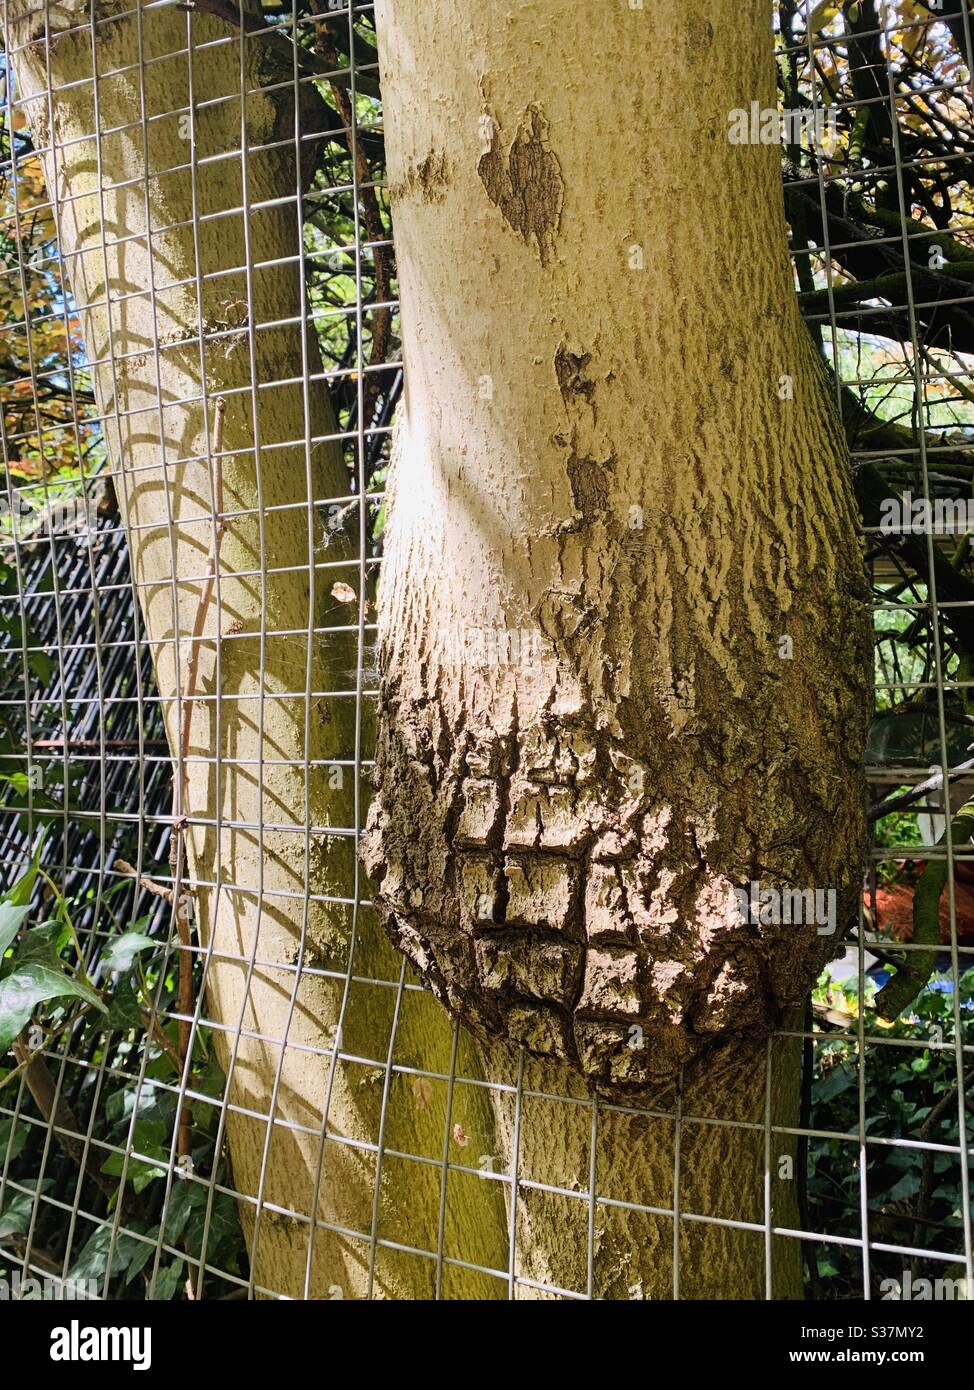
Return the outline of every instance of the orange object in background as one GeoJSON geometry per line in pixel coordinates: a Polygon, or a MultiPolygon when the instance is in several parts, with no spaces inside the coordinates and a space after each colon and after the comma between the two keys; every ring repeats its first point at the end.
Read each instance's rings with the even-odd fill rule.
{"type": "MultiPolygon", "coordinates": [[[[883,934],[887,933],[899,941],[910,941],[913,933],[913,884],[894,884],[876,887],[874,910],[872,894],[867,890],[863,897],[864,907],[875,930],[883,934]]],[[[974,863],[965,862],[955,864],[954,881],[958,944],[974,945],[974,863]]],[[[946,886],[939,905],[940,942],[947,945],[950,941],[950,901],[946,886]]]]}

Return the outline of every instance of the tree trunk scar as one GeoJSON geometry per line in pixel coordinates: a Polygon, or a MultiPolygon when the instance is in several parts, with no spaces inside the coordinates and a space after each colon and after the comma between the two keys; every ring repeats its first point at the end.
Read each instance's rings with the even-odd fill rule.
{"type": "Polygon", "coordinates": [[[478,173],[489,197],[513,229],[529,246],[533,239],[542,265],[546,265],[554,252],[555,237],[559,229],[564,199],[564,183],[560,163],[548,143],[548,123],[539,105],[531,104],[521,117],[514,139],[506,156],[500,146],[498,121],[486,109],[483,118],[488,146],[478,162],[478,173]]]}
{"type": "Polygon", "coordinates": [[[560,392],[567,407],[574,398],[583,398],[591,404],[594,396],[596,383],[586,375],[586,369],[592,361],[592,354],[585,352],[573,352],[563,343],[557,350],[554,361],[554,366],[560,392]]]}
{"type": "Polygon", "coordinates": [[[433,203],[442,201],[449,187],[451,170],[445,153],[430,150],[424,159],[408,166],[401,181],[390,185],[389,191],[391,200],[394,204],[411,195],[417,196],[423,201],[433,203]]]}

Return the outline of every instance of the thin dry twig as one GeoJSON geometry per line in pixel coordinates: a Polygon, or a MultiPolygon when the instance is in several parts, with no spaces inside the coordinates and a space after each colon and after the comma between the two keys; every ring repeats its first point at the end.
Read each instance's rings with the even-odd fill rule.
{"type": "Polygon", "coordinates": [[[123,859],[116,859],[112,867],[124,874],[135,878],[140,886],[150,893],[171,903],[173,899],[173,890],[149,877],[138,873],[137,869],[123,859]]]}

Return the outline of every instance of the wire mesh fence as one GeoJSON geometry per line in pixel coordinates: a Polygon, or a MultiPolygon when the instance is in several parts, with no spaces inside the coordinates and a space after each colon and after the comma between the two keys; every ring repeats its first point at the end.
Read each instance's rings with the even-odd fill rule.
{"type": "MultiPolygon", "coordinates": [[[[971,12],[957,1],[774,6],[778,108],[728,111],[727,140],[779,149],[796,291],[848,438],[873,598],[876,696],[866,755],[872,844],[859,922],[797,1016],[758,1049],[761,1107],[700,1110],[682,1082],[654,1097],[606,1097],[512,1049],[493,1069],[383,938],[355,850],[366,823],[379,690],[375,643],[387,476],[404,375],[373,6],[313,1],[294,10],[203,0],[106,7],[4,0],[0,349],[5,500],[0,568],[0,828],[6,894],[0,907],[0,1276],[92,1298],[612,1297],[714,1296],[700,1268],[735,1261],[721,1288],[731,1296],[779,1296],[778,1271],[800,1250],[800,1286],[811,1299],[908,1297],[924,1280],[946,1297],[971,1286],[970,1091],[974,869],[971,847],[972,472],[971,12]],[[605,1154],[652,1141],[660,1153],[655,1180],[634,1198],[605,1154]],[[701,1135],[720,1131],[742,1164],[711,1188],[699,1172],[701,1135]],[[662,1282],[650,1290],[635,1261],[602,1267],[617,1232],[652,1249],[662,1282]],[[547,1224],[572,1253],[561,1262],[528,1253],[532,1230],[547,1224]],[[800,1054],[799,1112],[779,1104],[787,1060],[800,1054]],[[564,1110],[585,1142],[545,1155],[564,1110]]],[[[642,0],[617,0],[613,22],[639,23],[642,0]]],[[[707,199],[688,169],[686,198],[707,199]]]]}

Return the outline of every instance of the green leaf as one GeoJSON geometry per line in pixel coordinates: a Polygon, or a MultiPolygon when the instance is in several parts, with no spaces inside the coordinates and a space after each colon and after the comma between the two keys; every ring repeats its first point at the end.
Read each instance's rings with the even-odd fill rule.
{"type": "MultiPolygon", "coordinates": [[[[196,1071],[193,1078],[193,1089],[213,1099],[221,1099],[224,1093],[226,1085],[225,1075],[214,1054],[211,1053],[204,1066],[196,1071]]],[[[205,1109],[212,1110],[210,1105],[205,1109]]]]}
{"type": "Polygon", "coordinates": [[[134,1085],[122,1091],[115,1091],[108,1098],[105,1105],[106,1115],[112,1125],[128,1124],[137,1105],[137,1117],[132,1132],[132,1146],[142,1152],[151,1152],[150,1145],[167,1146],[171,1137],[173,1120],[177,1106],[173,1093],[145,1083],[140,1089],[134,1085]],[[137,1088],[140,1092],[136,1101],[137,1088]]]}
{"type": "Polygon", "coordinates": [[[47,966],[35,963],[20,965],[0,983],[0,1055],[6,1052],[10,1045],[27,1023],[36,1005],[47,1000],[63,998],[79,998],[106,1013],[106,1007],[99,996],[87,985],[61,971],[53,970],[47,966]]]}
{"type": "MultiPolygon", "coordinates": [[[[207,1233],[207,1260],[223,1262],[229,1250],[242,1247],[243,1243],[235,1202],[228,1194],[218,1193],[214,1198],[211,1209],[209,1227],[207,1233]]],[[[192,1213],[185,1232],[185,1247],[192,1254],[198,1257],[201,1253],[203,1236],[206,1225],[206,1204],[207,1188],[193,1184],[202,1195],[202,1200],[194,1201],[192,1213]]]]}
{"type": "MultiPolygon", "coordinates": [[[[204,1185],[188,1181],[175,1181],[171,1188],[165,1227],[165,1239],[168,1244],[175,1245],[181,1238],[187,1222],[194,1211],[207,1206],[208,1188],[204,1185]]],[[[199,1249],[190,1247],[190,1254],[199,1255],[199,1249]]]]}
{"type": "Polygon", "coordinates": [[[119,981],[110,999],[105,1022],[110,1030],[127,1031],[134,1027],[142,1027],[142,1016],[138,998],[130,981],[124,978],[119,981]]]}
{"type": "Polygon", "coordinates": [[[885,1161],[889,1167],[905,1170],[910,1170],[914,1167],[916,1159],[915,1152],[905,1149],[894,1149],[887,1156],[885,1161]]]}
{"type": "Polygon", "coordinates": [[[159,1236],[159,1226],[155,1225],[147,1234],[149,1239],[145,1241],[139,1241],[128,1266],[125,1283],[130,1283],[154,1257],[159,1236]]]}
{"type": "Polygon", "coordinates": [[[184,1263],[183,1259],[177,1259],[170,1265],[160,1269],[156,1277],[152,1297],[154,1301],[169,1301],[174,1297],[183,1276],[184,1263]]]}
{"type": "Polygon", "coordinates": [[[53,1179],[46,1179],[39,1185],[33,1180],[25,1180],[22,1186],[32,1189],[27,1192],[9,1192],[0,1215],[0,1238],[11,1235],[24,1233],[28,1230],[38,1190],[43,1191],[52,1185],[53,1179]]]}
{"type": "Polygon", "coordinates": [[[125,1166],[125,1155],[113,1153],[102,1163],[101,1172],[120,1178],[125,1167],[126,1183],[130,1183],[138,1195],[153,1181],[168,1174],[168,1166],[159,1166],[160,1163],[168,1165],[169,1154],[167,1150],[159,1150],[157,1146],[139,1146],[141,1152],[147,1152],[148,1157],[156,1159],[154,1164],[130,1155],[127,1166],[125,1166]]]}
{"type": "Polygon", "coordinates": [[[18,944],[14,960],[15,966],[37,963],[59,972],[64,968],[59,958],[61,951],[70,939],[70,933],[65,925],[57,921],[48,921],[24,933],[18,944]]]}
{"type": "Polygon", "coordinates": [[[130,931],[110,939],[102,955],[102,962],[109,971],[129,972],[136,958],[142,951],[154,949],[158,943],[144,934],[134,931],[130,931]]]}
{"type": "Polygon", "coordinates": [[[41,684],[45,684],[50,680],[55,668],[55,663],[52,657],[42,649],[29,652],[27,660],[29,669],[37,677],[41,684]]]}
{"type": "Polygon", "coordinates": [[[42,831],[27,869],[4,895],[4,900],[16,906],[23,906],[29,903],[31,895],[39,870],[41,852],[46,831],[42,831]]]}
{"type": "Polygon", "coordinates": [[[6,1162],[8,1153],[11,1161],[18,1157],[26,1144],[28,1133],[27,1127],[21,1122],[15,1129],[11,1118],[0,1120],[0,1170],[6,1162]]]}
{"type": "Polygon", "coordinates": [[[913,1196],[918,1192],[920,1184],[920,1173],[915,1169],[914,1171],[904,1174],[884,1196],[884,1202],[892,1202],[901,1201],[913,1196]]]}
{"type": "Polygon", "coordinates": [[[857,1078],[855,1072],[842,1063],[829,1069],[823,1079],[815,1086],[814,1097],[816,1104],[823,1104],[834,1099],[856,1083],[857,1078]]]}
{"type": "MultiPolygon", "coordinates": [[[[78,1256],[70,1272],[71,1279],[76,1282],[92,1279],[100,1280],[105,1276],[112,1235],[112,1225],[101,1225],[93,1233],[78,1256]]],[[[142,1243],[120,1232],[115,1243],[112,1259],[112,1275],[119,1275],[125,1272],[142,1243]]]]}
{"type": "Polygon", "coordinates": [[[30,909],[29,905],[16,905],[8,901],[0,901],[0,957],[6,952],[17,933],[24,919],[29,913],[30,909]]]}
{"type": "Polygon", "coordinates": [[[0,619],[0,630],[11,637],[15,646],[23,646],[23,620],[21,614],[4,614],[0,619]]]}

